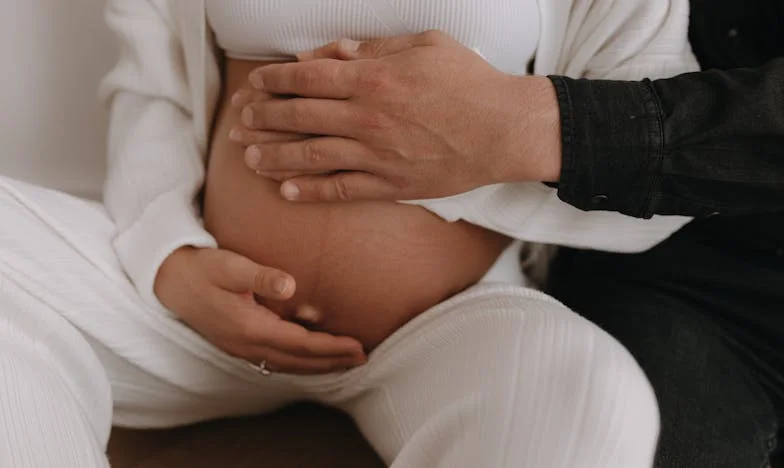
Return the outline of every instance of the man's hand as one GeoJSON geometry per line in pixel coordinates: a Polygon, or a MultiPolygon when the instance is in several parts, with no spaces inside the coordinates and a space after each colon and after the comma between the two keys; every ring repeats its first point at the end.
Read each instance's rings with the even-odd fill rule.
{"type": "Polygon", "coordinates": [[[320,135],[303,141],[252,144],[247,148],[246,163],[262,175],[286,181],[281,187],[282,196],[297,201],[383,199],[389,200],[435,198],[464,192],[479,186],[510,181],[535,180],[557,180],[560,169],[560,135],[558,109],[552,83],[545,77],[517,77],[503,73],[490,66],[482,57],[440,32],[431,32],[364,43],[343,40],[312,52],[300,54],[300,62],[262,67],[251,73],[250,81],[259,92],[296,98],[248,102],[243,111],[243,121],[251,130],[320,135]]]}
{"type": "Polygon", "coordinates": [[[285,320],[256,302],[253,295],[274,300],[285,300],[293,296],[296,286],[294,278],[276,269],[259,265],[240,255],[221,249],[197,249],[185,247],[173,252],[161,266],[155,282],[155,293],[163,304],[211,343],[230,354],[256,364],[265,361],[269,369],[278,372],[301,374],[314,374],[334,372],[362,364],[366,359],[360,342],[352,338],[334,336],[324,333],[310,331],[299,325],[285,320]]]}

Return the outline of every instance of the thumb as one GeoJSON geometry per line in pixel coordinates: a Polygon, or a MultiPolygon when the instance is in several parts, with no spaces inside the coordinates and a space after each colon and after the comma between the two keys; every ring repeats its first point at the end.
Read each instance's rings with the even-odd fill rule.
{"type": "Polygon", "coordinates": [[[241,255],[225,250],[219,250],[221,257],[217,258],[210,272],[219,286],[227,290],[237,293],[252,293],[265,298],[276,300],[287,300],[293,296],[296,288],[296,283],[293,277],[278,269],[260,265],[241,255]]]}
{"type": "Polygon", "coordinates": [[[302,52],[296,55],[300,61],[319,59],[328,59],[353,60],[378,58],[399,53],[416,47],[445,44],[455,41],[443,33],[434,30],[416,34],[402,35],[362,42],[345,38],[311,51],[302,52]]]}

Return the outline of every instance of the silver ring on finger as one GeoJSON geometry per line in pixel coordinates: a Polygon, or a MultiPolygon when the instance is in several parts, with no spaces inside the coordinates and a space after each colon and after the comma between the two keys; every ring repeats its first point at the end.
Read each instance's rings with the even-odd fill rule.
{"type": "Polygon", "coordinates": [[[267,366],[267,360],[263,360],[258,364],[248,363],[248,366],[257,373],[263,376],[271,376],[272,372],[267,366]]]}

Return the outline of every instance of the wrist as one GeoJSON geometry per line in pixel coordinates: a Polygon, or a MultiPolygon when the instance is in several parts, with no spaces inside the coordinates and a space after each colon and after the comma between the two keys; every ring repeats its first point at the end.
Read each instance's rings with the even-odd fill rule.
{"type": "Polygon", "coordinates": [[[555,87],[548,77],[540,76],[514,76],[510,81],[509,90],[506,94],[506,101],[510,107],[510,113],[513,117],[505,124],[510,126],[508,133],[510,150],[506,151],[507,157],[501,175],[503,182],[517,182],[530,181],[557,182],[560,178],[562,158],[562,148],[560,114],[555,87]]]}
{"type": "Polygon", "coordinates": [[[167,292],[171,290],[168,286],[173,278],[182,277],[180,272],[188,269],[181,266],[190,253],[197,249],[188,245],[177,249],[170,253],[168,257],[162,262],[158,270],[154,281],[153,292],[160,302],[167,308],[171,310],[171,306],[167,292]]]}

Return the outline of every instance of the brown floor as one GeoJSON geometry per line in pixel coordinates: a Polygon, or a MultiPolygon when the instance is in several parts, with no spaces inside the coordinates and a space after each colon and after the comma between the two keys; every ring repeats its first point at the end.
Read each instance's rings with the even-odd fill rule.
{"type": "Polygon", "coordinates": [[[174,430],[139,431],[115,428],[109,444],[109,456],[113,468],[209,468],[213,467],[228,468],[258,467],[275,468],[383,468],[381,462],[359,433],[350,418],[336,411],[316,406],[303,404],[294,406],[274,414],[247,419],[212,422],[174,430]]]}
{"type": "MultiPolygon", "coordinates": [[[[260,468],[380,468],[384,466],[364,440],[348,417],[336,411],[302,403],[274,414],[247,419],[212,422],[180,429],[157,431],[114,430],[109,445],[109,455],[113,468],[260,468]]],[[[772,467],[784,467],[780,463],[774,463],[772,467]]]]}

